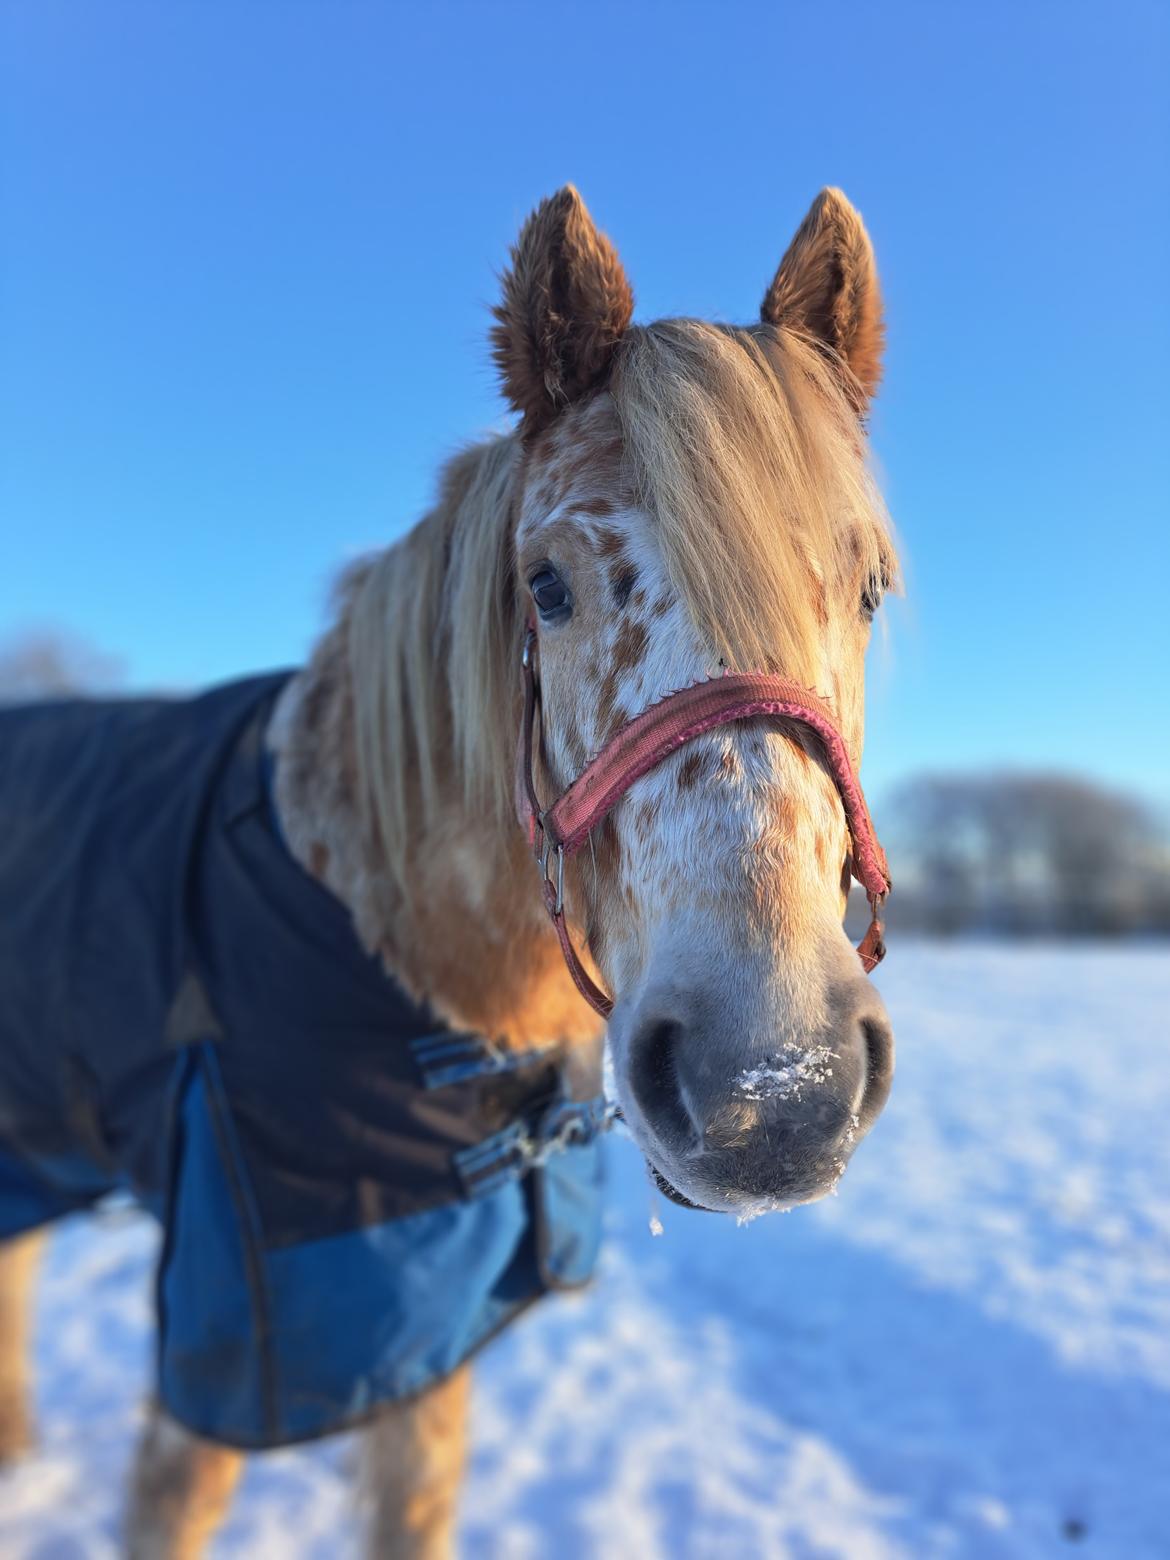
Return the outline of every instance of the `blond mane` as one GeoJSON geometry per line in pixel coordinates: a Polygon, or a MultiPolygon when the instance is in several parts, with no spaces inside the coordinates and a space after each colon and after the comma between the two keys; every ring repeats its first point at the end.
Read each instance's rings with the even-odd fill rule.
{"type": "MultiPolygon", "coordinates": [[[[692,320],[667,320],[626,332],[610,383],[635,494],[654,519],[668,573],[705,640],[733,667],[773,669],[814,685],[825,626],[833,613],[858,609],[865,582],[892,575],[895,558],[883,504],[867,468],[858,423],[838,364],[794,332],[767,326],[738,331],[692,320]]],[[[514,489],[521,466],[521,440],[514,434],[474,447],[449,463],[437,507],[402,541],[363,567],[354,577],[348,627],[359,761],[366,810],[394,876],[405,886],[408,845],[453,795],[488,828],[506,827],[512,809],[519,623],[513,572],[514,489]]]]}
{"type": "Polygon", "coordinates": [[[824,627],[832,613],[853,608],[866,581],[893,575],[894,553],[885,507],[865,463],[863,443],[841,365],[828,359],[824,349],[791,331],[767,326],[736,330],[681,318],[630,330],[622,341],[612,388],[637,495],[655,519],[668,573],[703,637],[735,668],[775,670],[808,683],[815,680],[824,627]]]}
{"type": "Polygon", "coordinates": [[[518,437],[508,435],[468,449],[446,466],[438,504],[402,541],[357,568],[348,611],[348,651],[354,696],[359,782],[363,811],[399,888],[407,887],[409,845],[454,792],[470,815],[496,830],[511,804],[515,733],[518,627],[512,564],[512,498],[520,448],[518,437]]]}

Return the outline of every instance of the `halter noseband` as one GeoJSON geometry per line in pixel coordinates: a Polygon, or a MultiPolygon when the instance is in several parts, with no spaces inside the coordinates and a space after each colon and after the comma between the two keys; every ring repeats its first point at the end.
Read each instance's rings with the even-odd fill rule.
{"type": "Polygon", "coordinates": [[[543,897],[570,973],[581,996],[601,1015],[608,1018],[614,1003],[590,978],[572,944],[564,915],[564,862],[582,848],[588,837],[634,783],[695,737],[724,725],[762,716],[780,717],[807,725],[818,736],[843,806],[851,842],[850,872],[866,890],[871,912],[870,925],[857,951],[868,975],[886,954],[879,909],[890,890],[888,867],[844,741],[824,700],[787,679],[764,673],[730,673],[669,694],[625,725],[548,808],[542,809],[534,786],[534,754],[540,722],[539,695],[536,670],[537,634],[532,622],[527,625],[522,655],[524,702],[518,761],[518,813],[541,871],[543,897]]]}

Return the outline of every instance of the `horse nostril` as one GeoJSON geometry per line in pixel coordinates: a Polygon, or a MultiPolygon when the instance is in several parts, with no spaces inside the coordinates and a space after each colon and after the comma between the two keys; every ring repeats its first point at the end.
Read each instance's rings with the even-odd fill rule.
{"type": "Polygon", "coordinates": [[[862,1019],[861,1026],[866,1062],[866,1082],[860,1114],[863,1127],[867,1129],[885,1104],[892,1082],[894,1067],[894,1044],[892,1027],[883,1013],[862,1019]]]}
{"type": "Polygon", "coordinates": [[[654,1020],[646,1023],[634,1035],[630,1049],[630,1086],[640,1111],[657,1133],[688,1142],[695,1140],[694,1127],[682,1095],[677,1066],[677,1051],[683,1035],[682,1026],[673,1020],[654,1020]]]}

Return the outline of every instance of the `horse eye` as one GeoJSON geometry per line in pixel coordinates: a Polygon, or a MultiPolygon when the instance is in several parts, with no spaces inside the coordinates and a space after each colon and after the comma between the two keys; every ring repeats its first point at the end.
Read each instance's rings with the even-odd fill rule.
{"type": "Polygon", "coordinates": [[[568,587],[552,567],[544,566],[529,580],[529,587],[541,615],[547,617],[563,614],[570,605],[568,587]]]}
{"type": "Polygon", "coordinates": [[[866,620],[872,620],[882,603],[885,593],[891,582],[892,572],[884,563],[880,571],[870,576],[861,596],[861,611],[866,620]]]}
{"type": "Polygon", "coordinates": [[[868,620],[872,620],[881,604],[884,593],[883,582],[874,576],[869,582],[863,591],[861,599],[861,610],[864,617],[868,620]]]}

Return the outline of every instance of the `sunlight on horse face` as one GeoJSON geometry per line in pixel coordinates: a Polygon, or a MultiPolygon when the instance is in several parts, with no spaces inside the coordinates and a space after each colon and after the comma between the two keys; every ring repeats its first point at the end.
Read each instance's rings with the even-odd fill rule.
{"type": "MultiPolygon", "coordinates": [[[[637,783],[582,857],[572,888],[592,953],[618,1000],[609,1031],[617,1091],[630,1127],[667,1189],[704,1206],[746,1212],[815,1198],[837,1181],[854,1144],[876,1116],[890,1084],[891,1044],[883,1008],[842,929],[848,841],[838,792],[795,728],[784,731],[759,723],[721,729],[692,743],[637,783]]],[[[518,588],[532,600],[539,631],[547,759],[555,789],[568,782],[624,722],[671,691],[718,672],[718,655],[701,639],[667,576],[652,521],[623,484],[621,432],[612,400],[604,394],[561,418],[533,449],[528,463],[517,534],[518,588]]],[[[826,614],[817,687],[831,694],[852,752],[860,752],[864,655],[868,626],[860,582],[853,597],[826,614]]]]}
{"type": "MultiPolygon", "coordinates": [[[[759,323],[735,329],[682,319],[632,326],[633,294],[617,254],[570,186],[535,211],[514,248],[492,337],[505,393],[521,416],[522,458],[515,515],[516,596],[537,626],[547,794],[560,792],[625,722],[671,692],[730,667],[779,673],[827,698],[856,767],[861,758],[864,654],[875,602],[894,565],[882,506],[865,469],[864,414],[880,377],[883,328],[873,251],[859,216],[839,190],[822,190],[790,244],[764,296],[759,323]]],[[[887,1096],[893,1065],[892,1034],[882,1006],[842,928],[850,846],[840,798],[809,731],[770,719],[711,730],[634,783],[570,866],[566,903],[615,999],[608,1040],[617,1099],[661,1186],[681,1201],[747,1215],[812,1199],[832,1188],[887,1096]]]]}

